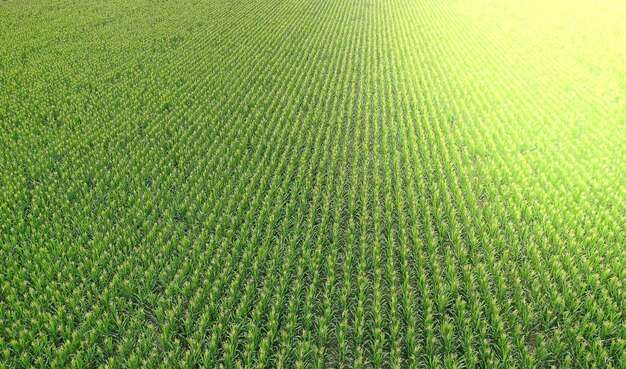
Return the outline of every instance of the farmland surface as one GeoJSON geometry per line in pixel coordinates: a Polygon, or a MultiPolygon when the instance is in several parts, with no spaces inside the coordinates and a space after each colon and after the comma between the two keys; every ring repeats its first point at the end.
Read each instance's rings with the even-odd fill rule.
{"type": "Polygon", "coordinates": [[[411,0],[0,0],[0,368],[626,368],[626,8],[623,1],[411,0]]]}

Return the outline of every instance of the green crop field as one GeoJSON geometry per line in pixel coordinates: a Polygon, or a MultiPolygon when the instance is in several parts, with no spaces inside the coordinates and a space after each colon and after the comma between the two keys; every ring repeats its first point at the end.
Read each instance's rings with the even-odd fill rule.
{"type": "Polygon", "coordinates": [[[621,0],[0,0],[0,368],[504,368],[626,368],[626,3],[621,0]]]}

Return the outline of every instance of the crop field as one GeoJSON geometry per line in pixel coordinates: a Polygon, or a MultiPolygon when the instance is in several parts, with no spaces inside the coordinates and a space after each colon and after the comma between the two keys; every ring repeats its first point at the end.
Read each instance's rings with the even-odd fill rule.
{"type": "Polygon", "coordinates": [[[0,369],[18,368],[626,368],[626,3],[618,0],[0,0],[0,369]]]}

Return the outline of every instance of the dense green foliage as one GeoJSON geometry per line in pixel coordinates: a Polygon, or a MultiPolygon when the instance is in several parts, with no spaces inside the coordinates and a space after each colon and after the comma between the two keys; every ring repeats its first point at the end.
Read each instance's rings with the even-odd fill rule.
{"type": "Polygon", "coordinates": [[[618,1],[496,0],[232,0],[7,0],[0,3],[0,368],[328,368],[626,368],[626,55],[625,8],[618,1]]]}

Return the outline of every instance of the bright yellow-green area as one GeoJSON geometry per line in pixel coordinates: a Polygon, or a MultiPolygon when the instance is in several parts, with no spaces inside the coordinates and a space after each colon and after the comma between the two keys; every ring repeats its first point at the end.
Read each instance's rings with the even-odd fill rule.
{"type": "Polygon", "coordinates": [[[489,0],[233,0],[0,0],[0,368],[625,368],[626,355],[626,6],[623,1],[489,0]]]}

